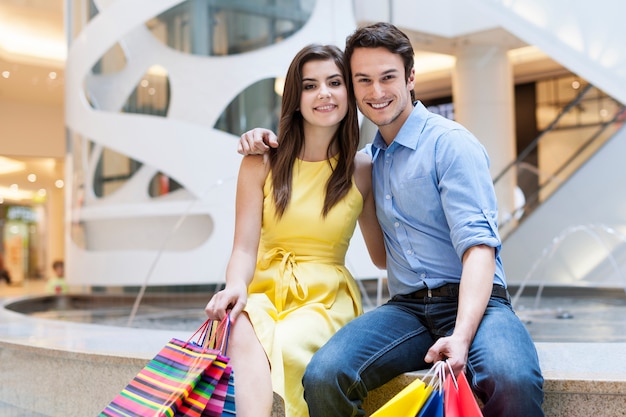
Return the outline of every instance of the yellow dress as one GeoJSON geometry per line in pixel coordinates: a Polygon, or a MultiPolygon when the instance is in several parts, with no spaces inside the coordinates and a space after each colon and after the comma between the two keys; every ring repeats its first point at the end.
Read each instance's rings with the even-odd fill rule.
{"type": "MultiPolygon", "coordinates": [[[[270,361],[273,390],[284,398],[287,417],[309,416],[303,396],[302,375],[312,356],[337,330],[362,312],[360,292],[353,278],[344,265],[347,248],[363,205],[362,196],[354,184],[348,194],[323,218],[322,212],[326,183],[331,173],[328,161],[312,162],[298,160],[294,163],[292,194],[290,202],[281,218],[277,220],[271,188],[271,172],[264,185],[263,220],[258,259],[254,277],[249,287],[249,296],[246,308],[257,335],[270,361]]],[[[331,162],[336,165],[334,157],[331,162]]]]}

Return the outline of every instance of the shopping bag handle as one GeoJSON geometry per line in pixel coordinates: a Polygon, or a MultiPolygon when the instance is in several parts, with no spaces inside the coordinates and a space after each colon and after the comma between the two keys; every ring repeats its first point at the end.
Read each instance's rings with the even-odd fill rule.
{"type": "Polygon", "coordinates": [[[228,313],[224,318],[215,325],[211,326],[209,335],[208,340],[204,342],[207,343],[209,347],[220,351],[223,355],[227,355],[227,351],[230,333],[231,325],[230,315],[228,313]]]}
{"type": "Polygon", "coordinates": [[[455,376],[454,372],[450,364],[447,360],[443,362],[445,362],[448,368],[449,374],[451,378],[456,390],[458,390],[458,385],[457,380],[455,376]]]}
{"type": "Polygon", "coordinates": [[[446,361],[436,361],[433,365],[422,378],[422,380],[425,384],[433,387],[433,390],[441,390],[443,386],[443,382],[445,378],[445,373],[446,361]]]}
{"type": "Polygon", "coordinates": [[[197,345],[202,347],[206,350],[212,349],[215,350],[219,350],[222,354],[226,355],[230,333],[231,322],[229,314],[221,320],[207,319],[194,333],[188,340],[186,344],[193,342],[197,345]],[[197,340],[194,342],[194,337],[197,340]]]}

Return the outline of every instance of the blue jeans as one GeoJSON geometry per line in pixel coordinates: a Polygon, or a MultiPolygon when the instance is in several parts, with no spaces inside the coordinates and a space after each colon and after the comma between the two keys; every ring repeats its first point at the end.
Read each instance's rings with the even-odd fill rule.
{"type": "MultiPolygon", "coordinates": [[[[340,417],[365,416],[362,403],[368,392],[384,384],[400,374],[431,367],[422,359],[437,338],[451,334],[455,324],[457,308],[457,297],[439,297],[417,300],[396,296],[387,303],[353,320],[341,329],[313,356],[303,378],[304,392],[311,417],[340,417]]],[[[514,313],[509,302],[502,298],[491,297],[484,316],[470,348],[466,369],[469,382],[478,398],[484,403],[483,413],[485,417],[544,417],[541,406],[543,401],[543,381],[534,344],[523,324],[514,313]]]]}

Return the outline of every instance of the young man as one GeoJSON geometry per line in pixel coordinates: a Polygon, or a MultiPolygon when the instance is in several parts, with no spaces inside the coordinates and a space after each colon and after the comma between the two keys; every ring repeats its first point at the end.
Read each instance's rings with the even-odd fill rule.
{"type": "MultiPolygon", "coordinates": [[[[370,148],[373,164],[373,184],[378,218],[385,235],[388,279],[391,301],[355,319],[341,329],[315,354],[306,371],[303,382],[311,417],[364,415],[361,405],[368,392],[403,373],[426,368],[436,360],[447,359],[456,373],[465,371],[476,394],[484,404],[484,417],[542,417],[543,381],[534,344],[510,305],[500,254],[501,243],[497,227],[497,204],[486,151],[476,138],[461,125],[429,112],[420,102],[412,103],[414,83],[413,50],[408,37],[394,26],[386,23],[377,23],[357,30],[347,39],[344,59],[348,65],[358,107],[379,129],[370,148]]],[[[240,151],[248,153],[262,150],[261,135],[273,146],[278,146],[268,130],[245,134],[240,142],[240,151]]]]}

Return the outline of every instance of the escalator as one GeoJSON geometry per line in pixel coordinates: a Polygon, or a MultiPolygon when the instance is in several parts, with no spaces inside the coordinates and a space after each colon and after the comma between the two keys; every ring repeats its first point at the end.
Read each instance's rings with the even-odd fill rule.
{"type": "MultiPolygon", "coordinates": [[[[537,194],[526,199],[527,211],[522,214],[520,223],[506,234],[502,252],[510,283],[544,283],[558,285],[626,287],[622,270],[626,264],[626,176],[626,130],[621,127],[624,114],[622,103],[626,103],[626,46],[623,42],[626,27],[623,23],[623,14],[616,10],[616,1],[555,1],[527,0],[523,2],[513,2],[502,0],[471,0],[473,4],[505,29],[529,44],[535,45],[571,71],[588,80],[590,84],[610,94],[618,104],[596,129],[591,129],[587,138],[569,155],[560,154],[557,147],[550,155],[560,159],[559,168],[550,173],[551,178],[542,178],[537,194]]],[[[551,127],[533,145],[540,147],[550,142],[550,136],[559,131],[551,127]]],[[[510,170],[520,176],[524,154],[510,165],[510,170]]],[[[565,107],[556,125],[573,111],[565,107]]]]}
{"type": "Polygon", "coordinates": [[[622,127],[626,97],[626,29],[619,3],[612,0],[523,0],[452,0],[430,3],[428,9],[409,0],[384,2],[361,0],[355,8],[358,21],[388,20],[402,28],[415,31],[412,39],[422,50],[454,54],[454,45],[476,35],[476,39],[498,42],[493,33],[503,39],[507,36],[493,29],[501,28],[526,44],[534,45],[555,61],[589,83],[580,86],[579,95],[555,110],[555,117],[541,128],[541,134],[493,179],[523,186],[523,202],[511,216],[500,223],[504,243],[502,253],[509,284],[538,282],[558,285],[626,287],[626,280],[621,272],[626,263],[626,176],[626,131],[622,127]],[[580,106],[588,105],[599,92],[605,92],[610,99],[594,114],[601,114],[600,120],[580,120],[570,123],[580,115],[580,106]]]}
{"type": "Polygon", "coordinates": [[[518,284],[623,287],[626,283],[621,272],[620,252],[626,249],[626,231],[620,225],[626,224],[620,213],[626,205],[626,196],[619,195],[626,176],[626,169],[620,159],[626,144],[626,132],[623,128],[626,111],[624,105],[611,98],[611,105],[602,106],[602,112],[595,112],[602,120],[580,120],[581,108],[595,102],[600,90],[588,83],[574,99],[562,108],[558,114],[527,148],[499,174],[494,178],[494,182],[505,181],[514,175],[517,184],[525,186],[523,202],[512,217],[499,226],[504,242],[502,255],[506,263],[509,284],[518,284]],[[527,162],[529,155],[541,155],[532,163],[527,162]]]}

